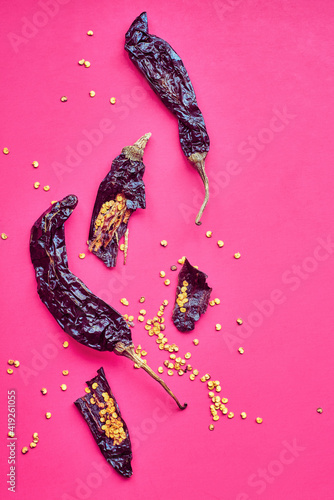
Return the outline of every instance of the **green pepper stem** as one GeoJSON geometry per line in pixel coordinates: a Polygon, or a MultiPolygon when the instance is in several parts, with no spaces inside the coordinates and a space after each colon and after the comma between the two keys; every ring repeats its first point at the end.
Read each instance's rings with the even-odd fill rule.
{"type": "Polygon", "coordinates": [[[205,197],[202,205],[197,216],[195,222],[197,226],[202,224],[200,220],[209,199],[209,183],[208,178],[205,171],[205,159],[208,152],[202,153],[194,153],[190,156],[188,158],[194,165],[200,176],[203,182],[205,190],[205,197]]]}
{"type": "Polygon", "coordinates": [[[116,354],[125,356],[138,365],[138,367],[143,369],[165,389],[169,395],[173,398],[180,409],[183,410],[188,406],[186,402],[183,406],[173,393],[162,379],[147,365],[143,361],[135,352],[133,344],[129,346],[125,346],[121,341],[116,344],[115,350],[116,354]]]}

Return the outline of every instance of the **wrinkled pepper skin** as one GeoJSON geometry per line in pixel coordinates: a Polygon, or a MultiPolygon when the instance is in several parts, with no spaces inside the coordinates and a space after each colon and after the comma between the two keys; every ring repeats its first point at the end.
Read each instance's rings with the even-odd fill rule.
{"type": "Polygon", "coordinates": [[[202,114],[198,106],[195,93],[187,71],[180,57],[166,41],[148,33],[147,13],[143,12],[131,25],[125,37],[125,48],[135,66],[143,73],[151,87],[165,105],[178,118],[180,144],[185,156],[189,159],[198,171],[205,186],[206,196],[204,203],[197,217],[196,221],[197,225],[208,200],[209,189],[207,177],[205,173],[205,158],[210,147],[210,141],[202,114]]]}
{"type": "Polygon", "coordinates": [[[172,316],[173,323],[180,332],[191,332],[195,327],[195,322],[199,320],[201,315],[206,312],[209,302],[212,289],[208,285],[206,281],[207,275],[192,266],[186,258],[183,266],[179,272],[177,289],[176,290],[176,300],[173,311],[172,316]],[[187,310],[184,312],[180,311],[181,308],[177,301],[183,300],[177,297],[182,293],[181,288],[184,287],[184,282],[186,282],[187,296],[188,301],[181,306],[187,310]]]}
{"type": "Polygon", "coordinates": [[[135,352],[130,329],[122,315],[91,292],[82,281],[69,270],[65,240],[64,224],[75,208],[78,201],[76,195],[70,195],[53,205],[36,221],[31,230],[30,247],[31,260],[35,269],[38,293],[41,299],[64,331],[77,341],[87,346],[100,351],[113,351],[118,355],[125,356],[145,371],[161,385],[175,401],[180,409],[185,409],[187,404],[182,405],[166,384],[135,352]]]}
{"type": "Polygon", "coordinates": [[[147,133],[132,145],[124,148],[119,156],[113,160],[110,171],[100,184],[93,210],[88,238],[89,250],[102,260],[107,267],[115,267],[120,241],[126,232],[130,216],[137,208],[146,209],[144,177],[145,166],[143,162],[143,153],[151,134],[147,133]]]}
{"type": "Polygon", "coordinates": [[[121,314],[96,296],[88,289],[84,283],[69,270],[65,240],[64,224],[72,213],[78,202],[76,195],[70,195],[57,202],[42,214],[32,227],[30,243],[30,253],[32,262],[35,269],[38,293],[41,299],[64,331],[80,343],[101,351],[113,351],[119,340],[127,346],[132,344],[130,329],[121,314]]]}
{"type": "Polygon", "coordinates": [[[97,371],[98,375],[86,382],[91,392],[78,399],[74,403],[86,421],[93,436],[100,449],[102,454],[110,465],[122,476],[127,478],[131,477],[133,471],[131,465],[132,455],[130,438],[127,426],[121,416],[120,409],[107,381],[103,368],[102,367],[97,371]],[[99,413],[105,406],[105,399],[101,394],[107,394],[113,401],[118,422],[122,422],[125,436],[122,442],[118,444],[114,444],[114,440],[105,434],[107,433],[102,428],[103,422],[99,421],[101,417],[99,413]],[[96,398],[97,403],[92,404],[91,401],[92,396],[96,398]],[[95,390],[92,386],[95,383],[99,384],[95,390]]]}

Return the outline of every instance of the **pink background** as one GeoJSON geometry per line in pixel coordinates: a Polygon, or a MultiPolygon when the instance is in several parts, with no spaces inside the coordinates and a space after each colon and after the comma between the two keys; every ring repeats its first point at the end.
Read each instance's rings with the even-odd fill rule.
{"type": "MultiPolygon", "coordinates": [[[[333,489],[333,269],[333,26],[334,6],[332,1],[181,0],[165,2],[141,1],[16,0],[1,3],[2,34],[1,147],[9,147],[10,155],[1,154],[1,231],[9,234],[6,241],[0,240],[1,290],[1,498],[12,498],[6,488],[7,460],[7,390],[16,389],[17,415],[16,499],[56,500],[108,498],[223,500],[272,499],[314,500],[334,498],[333,489]],[[171,305],[166,309],[166,337],[180,346],[180,353],[192,352],[192,366],[220,381],[234,419],[221,418],[211,433],[207,388],[198,380],[162,375],[180,399],[190,405],[181,413],[158,384],[124,358],[83,347],[67,337],[39,299],[29,253],[29,235],[32,224],[51,203],[73,192],[80,202],[65,227],[70,269],[95,293],[122,312],[138,315],[140,295],[146,296],[147,319],[154,316],[164,298],[173,301],[177,276],[168,269],[184,254],[206,274],[220,305],[209,309],[189,335],[179,333],[170,321],[171,305]],[[180,151],[177,123],[132,64],[123,48],[125,31],[140,12],[147,9],[150,32],[167,40],[184,59],[212,140],[206,166],[211,185],[211,198],[199,228],[193,222],[204,195],[200,179],[180,151]],[[150,130],[152,137],[145,151],[147,207],[131,217],[128,264],[110,271],[91,253],[82,261],[77,254],[86,251],[89,223],[98,185],[122,149],[150,130]],[[85,381],[103,365],[133,439],[133,478],[125,480],[107,466],[73,401],[84,393],[85,381]],[[23,457],[19,450],[30,443],[33,431],[40,434],[39,446],[23,457]],[[11,377],[6,372],[9,357],[22,362],[11,377]],[[164,269],[172,284],[167,289],[158,274],[164,269]],[[76,64],[81,57],[92,62],[89,70],[76,64]],[[108,119],[109,130],[93,134],[108,119]],[[119,302],[121,296],[130,300],[128,309],[119,302]],[[45,398],[39,393],[42,386],[49,388],[45,398]],[[69,389],[64,393],[58,387],[65,381],[69,389]],[[61,344],[67,338],[71,345],[66,351],[61,344]],[[115,106],[109,105],[110,96],[118,98],[115,106]],[[236,326],[238,316],[244,319],[243,327],[236,326]],[[257,416],[263,416],[263,425],[254,423],[257,416]],[[161,238],[169,242],[165,249],[159,245],[161,238]],[[52,411],[51,421],[44,418],[45,411],[52,411]],[[214,232],[211,240],[204,237],[207,230],[214,232]],[[216,243],[219,238],[226,243],[220,250],[216,243]],[[41,164],[37,170],[31,166],[34,159],[41,164]],[[64,368],[71,372],[66,379],[61,375],[64,368]],[[248,418],[241,421],[240,412],[247,411],[248,418]],[[93,89],[97,95],[92,100],[87,93],[93,89]],[[32,187],[35,181],[42,183],[38,191],[32,187]],[[194,337],[201,341],[197,348],[192,345],[194,337]],[[238,352],[238,346],[246,348],[243,357],[238,352]],[[60,96],[66,95],[69,102],[61,103],[60,96]],[[224,328],[215,332],[218,321],[224,328]],[[239,250],[240,261],[232,257],[239,250]],[[49,193],[41,188],[49,183],[49,193]],[[315,410],[323,406],[322,416],[315,410]],[[85,35],[90,28],[95,36],[85,35]]],[[[167,357],[137,321],[132,338],[148,351],[147,361],[155,370],[167,357]]]]}

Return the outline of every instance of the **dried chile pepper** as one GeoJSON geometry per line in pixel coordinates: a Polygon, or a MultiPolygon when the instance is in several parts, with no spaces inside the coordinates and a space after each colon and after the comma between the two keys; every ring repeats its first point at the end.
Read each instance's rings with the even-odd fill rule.
{"type": "Polygon", "coordinates": [[[179,273],[178,279],[178,283],[176,291],[176,299],[172,315],[172,319],[174,324],[179,331],[184,332],[192,331],[195,327],[195,322],[199,320],[200,316],[206,312],[208,305],[212,288],[209,287],[206,281],[207,275],[201,271],[192,266],[187,259],[186,259],[179,273]]]}
{"type": "Polygon", "coordinates": [[[145,364],[135,352],[130,329],[122,315],[91,292],[82,281],[69,271],[65,238],[64,224],[71,214],[78,203],[76,195],[70,195],[57,202],[42,214],[32,227],[30,243],[30,253],[32,262],[35,269],[38,293],[41,299],[59,324],[72,338],[89,347],[102,351],[113,351],[119,355],[124,355],[146,371],[153,378],[158,381],[176,402],[180,409],[184,409],[187,405],[182,406],[169,388],[151,368],[145,364]]]}
{"type": "Polygon", "coordinates": [[[196,224],[201,225],[200,219],[209,198],[209,184],[205,169],[205,161],[210,145],[210,141],[202,114],[198,106],[194,90],[184,64],[178,55],[166,41],[148,33],[147,13],[143,12],[131,25],[125,37],[125,48],[128,52],[131,60],[139,70],[143,73],[151,87],[170,111],[175,114],[178,120],[180,142],[183,152],[200,174],[205,188],[205,199],[196,218],[196,224]]]}
{"type": "Polygon", "coordinates": [[[107,267],[115,267],[120,240],[125,234],[124,265],[127,257],[128,228],[127,227],[130,216],[137,208],[146,208],[145,189],[143,178],[145,167],[142,161],[145,147],[151,135],[147,133],[130,146],[123,148],[122,153],[113,160],[110,171],[100,184],[92,214],[88,241],[89,249],[103,261],[107,267]]]}
{"type": "Polygon", "coordinates": [[[86,382],[90,392],[79,398],[74,403],[86,421],[94,438],[107,462],[119,473],[125,477],[130,477],[132,474],[131,462],[132,458],[131,443],[129,433],[126,424],[122,418],[120,410],[116,400],[111,390],[105,375],[104,369],[102,367],[97,371],[98,375],[86,382]]]}

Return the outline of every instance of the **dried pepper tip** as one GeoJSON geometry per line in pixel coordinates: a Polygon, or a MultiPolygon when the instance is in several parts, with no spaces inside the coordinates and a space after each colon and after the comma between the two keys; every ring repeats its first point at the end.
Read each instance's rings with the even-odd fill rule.
{"type": "Polygon", "coordinates": [[[118,342],[116,345],[114,350],[117,355],[123,355],[128,358],[134,363],[135,363],[141,368],[142,368],[165,389],[168,394],[173,398],[180,409],[183,410],[188,406],[186,402],[183,406],[173,393],[168,387],[164,381],[137,355],[134,349],[134,345],[126,346],[121,342],[118,342]]]}

